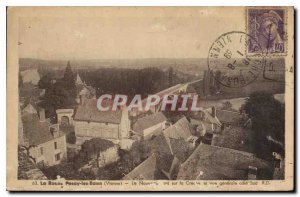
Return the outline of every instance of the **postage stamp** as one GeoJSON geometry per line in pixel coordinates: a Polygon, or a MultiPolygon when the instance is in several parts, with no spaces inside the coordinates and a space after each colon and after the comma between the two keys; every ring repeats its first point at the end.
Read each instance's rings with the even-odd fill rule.
{"type": "MultiPolygon", "coordinates": [[[[247,34],[255,38],[260,45],[265,55],[286,55],[287,49],[287,31],[285,19],[286,19],[286,10],[283,8],[248,8],[247,11],[246,24],[247,34]]],[[[247,52],[249,55],[256,54],[260,51],[257,50],[260,50],[257,45],[249,45],[247,48],[247,52]]]]}
{"type": "Polygon", "coordinates": [[[263,51],[260,45],[255,38],[243,32],[233,31],[221,35],[212,45],[209,51],[208,58],[208,66],[210,70],[214,73],[214,77],[216,81],[224,86],[232,88],[239,88],[247,85],[254,81],[259,75],[263,68],[263,63],[262,59],[263,55],[263,51]],[[255,51],[257,56],[252,56],[248,57],[246,53],[246,48],[251,48],[256,45],[255,51]]]}

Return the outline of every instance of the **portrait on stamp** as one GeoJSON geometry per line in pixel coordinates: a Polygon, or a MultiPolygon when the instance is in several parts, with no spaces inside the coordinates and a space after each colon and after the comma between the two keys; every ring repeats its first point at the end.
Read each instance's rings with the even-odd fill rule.
{"type": "MultiPolygon", "coordinates": [[[[270,8],[267,9],[263,8],[259,9],[255,8],[253,9],[249,8],[247,13],[248,33],[256,39],[261,46],[264,53],[271,54],[278,54],[286,52],[285,40],[286,36],[285,23],[285,9],[274,9],[270,8]]],[[[248,53],[257,53],[258,47],[257,45],[249,45],[248,48],[248,53]]]]}

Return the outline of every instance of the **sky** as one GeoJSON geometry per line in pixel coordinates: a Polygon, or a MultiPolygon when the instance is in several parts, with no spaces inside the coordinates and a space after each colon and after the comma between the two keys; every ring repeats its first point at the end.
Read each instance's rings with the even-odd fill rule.
{"type": "Polygon", "coordinates": [[[244,29],[244,25],[237,25],[243,18],[243,13],[241,9],[238,15],[232,13],[233,10],[223,9],[221,14],[219,9],[203,9],[180,13],[180,10],[175,10],[159,14],[159,10],[156,14],[151,14],[151,10],[144,13],[131,11],[131,14],[125,16],[116,12],[108,16],[87,14],[79,16],[74,14],[70,15],[39,15],[37,14],[19,18],[19,57],[23,58],[54,59],[126,59],[149,58],[202,58],[207,57],[208,51],[212,43],[224,32],[244,29]]]}

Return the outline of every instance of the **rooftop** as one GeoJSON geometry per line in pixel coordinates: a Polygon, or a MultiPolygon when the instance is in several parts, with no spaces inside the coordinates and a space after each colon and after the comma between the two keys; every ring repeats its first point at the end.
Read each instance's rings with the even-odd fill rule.
{"type": "MultiPolygon", "coordinates": [[[[23,126],[23,131],[25,136],[29,143],[29,145],[38,145],[54,139],[55,139],[53,135],[51,134],[50,129],[51,124],[46,120],[44,121],[40,121],[38,115],[36,114],[26,114],[22,116],[23,126]]],[[[60,137],[64,135],[64,133],[58,130],[59,134],[58,136],[60,137]]]]}
{"type": "Polygon", "coordinates": [[[253,148],[255,148],[251,146],[251,139],[253,139],[253,137],[251,137],[251,131],[242,127],[236,126],[232,126],[228,127],[225,127],[223,131],[218,135],[215,136],[212,141],[212,145],[217,146],[234,149],[237,150],[249,152],[253,152],[253,148]]]}
{"type": "Polygon", "coordinates": [[[182,162],[184,162],[192,152],[192,148],[189,143],[182,138],[174,139],[176,138],[170,138],[162,134],[160,135],[159,135],[151,141],[151,146],[152,152],[157,153],[160,155],[172,155],[172,156],[177,158],[182,162]]]}
{"type": "Polygon", "coordinates": [[[164,135],[167,137],[175,139],[182,139],[186,140],[187,139],[192,135],[191,130],[190,124],[186,117],[183,117],[174,124],[169,127],[163,131],[164,135]]]}
{"type": "Polygon", "coordinates": [[[162,112],[157,112],[159,113],[156,113],[139,118],[133,126],[133,130],[137,132],[141,132],[146,129],[163,122],[167,120],[167,119],[163,114],[162,112]]]}
{"type": "Polygon", "coordinates": [[[134,179],[139,180],[160,180],[158,179],[168,180],[168,179],[161,171],[157,169],[157,159],[155,155],[154,154],[149,157],[143,162],[135,168],[129,173],[125,176],[122,178],[125,180],[130,180],[134,179]]]}
{"type": "Polygon", "coordinates": [[[120,124],[121,120],[122,113],[121,110],[111,111],[112,110],[106,111],[102,111],[98,110],[97,105],[97,99],[84,99],[83,103],[80,105],[79,105],[75,114],[74,120],[77,121],[97,122],[102,123],[107,123],[120,124]]]}
{"type": "Polygon", "coordinates": [[[248,170],[249,166],[253,166],[258,168],[258,179],[269,179],[272,175],[271,170],[271,166],[268,162],[258,158],[253,154],[241,151],[220,147],[202,144],[197,147],[197,148],[187,160],[183,163],[178,175],[177,179],[182,180],[244,180],[248,179],[248,170]]]}

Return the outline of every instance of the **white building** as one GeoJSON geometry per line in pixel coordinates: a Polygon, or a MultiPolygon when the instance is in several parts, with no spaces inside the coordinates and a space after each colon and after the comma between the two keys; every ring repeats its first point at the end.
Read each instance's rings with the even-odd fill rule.
{"type": "Polygon", "coordinates": [[[73,122],[75,130],[76,140],[76,144],[82,144],[86,140],[94,138],[100,138],[109,140],[117,144],[123,139],[128,139],[129,137],[130,126],[130,122],[128,114],[128,110],[125,108],[114,111],[99,111],[97,107],[97,99],[84,99],[80,104],[76,110],[73,122]]]}
{"type": "Polygon", "coordinates": [[[52,125],[49,121],[45,119],[45,115],[41,113],[45,111],[41,111],[39,116],[35,113],[27,113],[22,116],[24,137],[26,138],[26,146],[25,147],[27,156],[29,157],[36,163],[40,166],[50,166],[58,164],[67,156],[66,139],[65,134],[59,130],[59,125],[52,125]]]}

